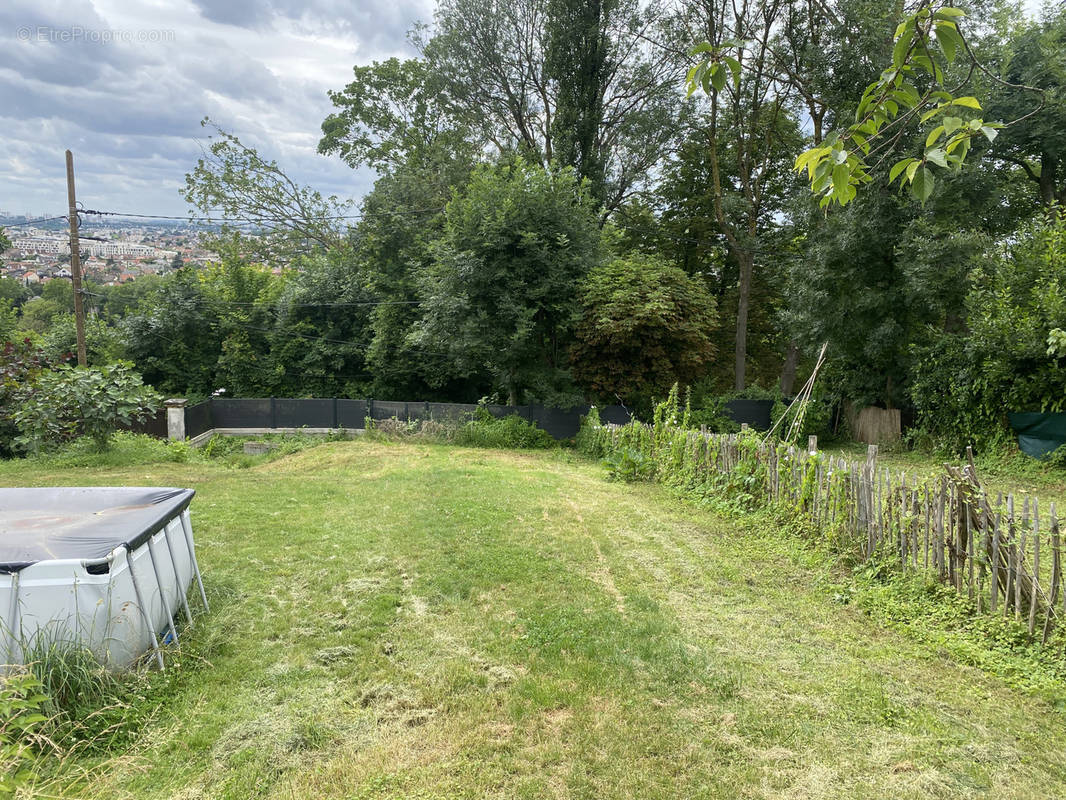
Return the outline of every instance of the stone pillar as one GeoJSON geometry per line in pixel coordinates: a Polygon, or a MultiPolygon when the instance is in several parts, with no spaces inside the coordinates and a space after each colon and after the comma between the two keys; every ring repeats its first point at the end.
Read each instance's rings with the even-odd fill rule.
{"type": "Polygon", "coordinates": [[[175,398],[166,400],[164,404],[167,411],[167,422],[168,440],[184,441],[186,437],[185,418],[185,408],[188,402],[186,399],[175,398]]]}

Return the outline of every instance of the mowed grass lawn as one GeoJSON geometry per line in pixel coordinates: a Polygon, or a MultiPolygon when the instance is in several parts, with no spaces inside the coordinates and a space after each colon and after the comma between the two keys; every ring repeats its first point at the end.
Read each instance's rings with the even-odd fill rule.
{"type": "Polygon", "coordinates": [[[244,470],[199,463],[45,471],[29,463],[0,470],[2,485],[111,484],[195,487],[194,529],[214,608],[187,640],[190,653],[165,691],[166,703],[142,726],[134,746],[101,764],[84,759],[66,768],[95,767],[93,777],[69,790],[99,798],[791,798],[1066,797],[1066,714],[979,671],[964,666],[834,600],[816,560],[794,538],[754,531],[677,501],[656,486],[608,484],[599,466],[564,452],[532,454],[357,441],[326,444],[244,470]]]}

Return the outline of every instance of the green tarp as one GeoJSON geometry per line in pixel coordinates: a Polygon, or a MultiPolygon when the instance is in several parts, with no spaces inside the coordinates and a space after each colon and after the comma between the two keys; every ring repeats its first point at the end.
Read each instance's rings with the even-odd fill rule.
{"type": "Polygon", "coordinates": [[[1009,424],[1018,435],[1019,448],[1026,454],[1035,458],[1044,458],[1066,443],[1066,413],[1016,412],[1008,414],[1009,424]]]}

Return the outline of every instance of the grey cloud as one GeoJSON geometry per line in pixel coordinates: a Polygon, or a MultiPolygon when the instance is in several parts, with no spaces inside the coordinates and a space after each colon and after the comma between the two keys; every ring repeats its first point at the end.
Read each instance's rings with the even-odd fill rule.
{"type": "Polygon", "coordinates": [[[275,0],[254,3],[213,0],[174,0],[170,16],[160,17],[160,27],[174,27],[174,41],[147,46],[124,42],[22,41],[20,26],[107,30],[141,27],[165,12],[133,2],[123,5],[86,0],[46,1],[0,0],[0,121],[6,145],[0,152],[0,209],[53,213],[64,205],[62,150],[74,149],[80,195],[98,205],[181,215],[186,208],[176,192],[200,155],[208,133],[198,124],[205,115],[279,163],[298,182],[309,184],[325,194],[358,198],[372,186],[374,175],[366,170],[352,171],[338,160],[319,156],[315,151],[321,120],[332,110],[325,91],[345,85],[352,65],[410,51],[404,35],[416,20],[430,17],[429,0],[350,2],[275,0]],[[336,68],[325,54],[335,54],[336,68]]]}

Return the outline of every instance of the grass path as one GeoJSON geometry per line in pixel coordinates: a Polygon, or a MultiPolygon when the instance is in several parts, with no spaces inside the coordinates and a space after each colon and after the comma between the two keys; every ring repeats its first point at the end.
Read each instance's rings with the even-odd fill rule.
{"type": "Polygon", "coordinates": [[[193,525],[215,608],[207,625],[198,626],[180,675],[168,678],[165,706],[144,726],[135,748],[114,758],[80,794],[99,798],[789,798],[1062,797],[1066,791],[1066,714],[894,632],[879,627],[854,608],[834,603],[797,542],[755,533],[673,500],[657,487],[607,484],[597,466],[563,454],[522,454],[355,441],[325,445],[242,471],[195,463],[48,472],[3,466],[0,485],[95,484],[181,485],[197,488],[193,525]]]}

